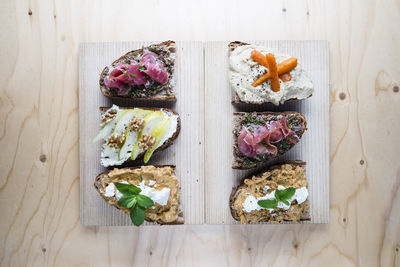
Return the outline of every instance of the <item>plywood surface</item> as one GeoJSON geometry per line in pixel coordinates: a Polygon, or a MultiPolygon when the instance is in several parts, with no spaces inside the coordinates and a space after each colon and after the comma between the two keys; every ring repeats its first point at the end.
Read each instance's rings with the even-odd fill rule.
{"type": "Polygon", "coordinates": [[[398,121],[400,106],[399,4],[397,0],[277,1],[255,0],[251,2],[230,0],[212,1],[150,0],[146,1],[126,0],[48,1],[0,0],[0,151],[0,266],[297,266],[400,266],[400,163],[398,159],[400,128],[398,121]],[[330,224],[287,225],[283,226],[265,225],[231,225],[159,227],[85,227],[80,224],[79,181],[78,44],[84,42],[111,42],[167,39],[213,41],[242,40],[328,40],[330,47],[330,224]]]}
{"type": "MultiPolygon", "coordinates": [[[[100,158],[102,142],[92,143],[94,137],[100,129],[100,106],[112,106],[112,103],[122,106],[145,106],[152,107],[155,106],[172,108],[181,115],[181,132],[174,144],[165,150],[154,155],[148,163],[156,165],[177,165],[176,174],[179,180],[181,188],[181,202],[186,224],[204,224],[204,218],[204,130],[204,59],[202,42],[177,42],[177,49],[176,70],[175,74],[176,84],[175,91],[179,101],[175,104],[148,103],[131,101],[122,101],[112,102],[102,95],[99,89],[99,74],[105,66],[109,65],[117,58],[128,52],[149,44],[145,42],[129,42],[124,43],[84,43],[80,45],[79,56],[79,116],[80,120],[79,135],[80,157],[80,205],[81,223],[86,226],[123,225],[132,225],[129,216],[125,213],[110,206],[103,200],[94,188],[93,184],[95,177],[106,169],[100,165],[100,158]]],[[[143,164],[142,160],[137,162],[138,165],[143,164]]]]}

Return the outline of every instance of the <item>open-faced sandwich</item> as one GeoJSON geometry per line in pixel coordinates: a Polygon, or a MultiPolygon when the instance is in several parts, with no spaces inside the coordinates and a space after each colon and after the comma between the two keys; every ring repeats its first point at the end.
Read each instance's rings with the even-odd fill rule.
{"type": "Polygon", "coordinates": [[[239,102],[254,104],[272,103],[276,105],[282,104],[287,101],[306,99],[313,94],[314,88],[312,81],[307,72],[299,66],[296,58],[281,54],[271,49],[260,46],[247,44],[242,42],[231,42],[229,45],[230,54],[229,59],[230,68],[229,75],[231,85],[234,91],[233,103],[241,103],[239,102]]]}
{"type": "Polygon", "coordinates": [[[180,196],[178,180],[174,172],[175,166],[150,166],[117,169],[106,171],[97,176],[94,183],[95,188],[107,203],[129,214],[134,225],[138,226],[142,224],[144,220],[161,224],[184,224],[183,215],[180,206],[180,196]]]}
{"type": "Polygon", "coordinates": [[[105,67],[101,73],[100,78],[100,89],[104,96],[116,98],[117,97],[148,100],[171,101],[176,101],[176,97],[174,91],[175,82],[174,75],[174,69],[176,53],[176,45],[174,41],[165,41],[165,42],[144,47],[127,53],[115,61],[109,66],[105,67]]]}
{"type": "Polygon", "coordinates": [[[242,224],[263,222],[280,223],[287,221],[296,222],[310,220],[308,197],[308,184],[304,170],[305,163],[300,161],[293,161],[280,165],[272,166],[259,174],[250,178],[246,178],[238,187],[233,189],[230,199],[230,207],[233,218],[242,224]]]}
{"type": "Polygon", "coordinates": [[[104,167],[120,165],[127,161],[143,158],[146,164],[154,152],[160,151],[172,144],[179,134],[180,130],[180,119],[177,113],[169,109],[122,108],[114,105],[103,113],[101,123],[102,128],[93,141],[105,140],[106,142],[103,146],[103,150],[101,154],[101,163],[104,167]]]}
{"type": "Polygon", "coordinates": [[[232,168],[237,169],[246,169],[253,168],[261,164],[279,156],[285,153],[298,143],[304,132],[307,128],[305,117],[301,113],[291,111],[285,112],[260,112],[246,113],[244,112],[234,113],[234,126],[233,133],[234,141],[233,148],[234,160],[232,168]]]}

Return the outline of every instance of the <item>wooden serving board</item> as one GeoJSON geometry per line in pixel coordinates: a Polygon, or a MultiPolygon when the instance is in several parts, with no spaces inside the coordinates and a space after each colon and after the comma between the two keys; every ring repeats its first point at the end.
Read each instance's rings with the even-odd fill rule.
{"type": "MultiPolygon", "coordinates": [[[[274,161],[278,162],[285,159],[299,159],[307,162],[307,177],[309,181],[312,223],[329,223],[329,50],[328,43],[324,41],[256,41],[251,43],[260,44],[279,49],[279,51],[299,58],[299,62],[308,70],[314,82],[315,92],[311,99],[278,107],[265,105],[260,107],[247,105],[235,106],[231,104],[231,90],[228,79],[228,42],[177,42],[176,77],[176,92],[178,100],[175,104],[163,104],[125,101],[113,102],[121,106],[155,106],[172,108],[180,114],[182,126],[181,132],[174,144],[162,152],[155,154],[148,164],[173,164],[177,166],[176,171],[181,187],[181,201],[186,224],[236,224],[229,212],[229,196],[233,187],[239,184],[241,179],[258,170],[242,171],[231,169],[232,159],[232,113],[236,111],[285,110],[297,110],[307,117],[308,129],[301,140],[291,151],[274,161]]],[[[119,225],[131,225],[129,216],[105,203],[94,188],[93,183],[96,176],[105,169],[100,164],[101,142],[93,144],[91,141],[100,129],[100,106],[109,106],[113,103],[99,92],[99,75],[103,68],[125,53],[152,42],[127,42],[125,43],[84,43],[79,46],[79,106],[80,184],[80,205],[81,223],[86,226],[119,225]]]]}

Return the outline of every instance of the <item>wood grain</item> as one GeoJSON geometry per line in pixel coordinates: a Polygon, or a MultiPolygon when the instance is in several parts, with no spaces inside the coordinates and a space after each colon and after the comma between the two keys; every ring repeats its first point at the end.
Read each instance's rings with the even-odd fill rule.
{"type": "MultiPolygon", "coordinates": [[[[100,165],[101,141],[93,145],[92,140],[100,129],[100,106],[110,106],[114,103],[123,106],[133,107],[140,106],[154,107],[154,105],[172,108],[181,115],[181,130],[180,134],[173,144],[164,151],[154,154],[149,164],[160,165],[176,165],[176,174],[179,180],[181,188],[181,200],[184,216],[185,224],[204,224],[204,151],[203,147],[204,141],[204,74],[204,54],[202,42],[177,42],[177,56],[175,64],[176,94],[179,100],[176,104],[140,102],[136,101],[112,101],[102,95],[99,89],[99,75],[103,68],[111,63],[122,55],[128,52],[150,44],[150,42],[126,42],[122,43],[84,43],[80,45],[79,56],[79,113],[80,125],[79,129],[80,163],[80,211],[82,224],[86,226],[125,225],[132,225],[129,217],[123,212],[108,205],[94,189],[93,185],[95,177],[106,169],[100,165]]],[[[143,164],[142,160],[138,161],[137,165],[143,164]]]]}
{"type": "Polygon", "coordinates": [[[400,5],[397,0],[275,1],[255,0],[251,2],[230,0],[212,1],[105,0],[67,1],[4,0],[0,2],[0,59],[0,149],[2,153],[0,160],[0,266],[213,266],[400,266],[400,163],[398,159],[400,128],[398,117],[400,110],[400,93],[394,89],[400,85],[400,38],[398,32],[400,5]],[[233,40],[329,40],[331,54],[330,73],[330,145],[330,224],[315,225],[194,226],[172,227],[82,227],[79,221],[78,70],[78,44],[82,42],[106,42],[152,40],[159,39],[220,41],[233,40]],[[46,161],[40,161],[41,155],[46,155],[46,161]]]}
{"type": "Polygon", "coordinates": [[[212,224],[228,224],[239,223],[232,218],[227,202],[233,187],[239,185],[244,178],[250,177],[260,169],[265,168],[266,164],[251,170],[231,170],[233,156],[232,152],[233,138],[232,132],[233,112],[242,111],[297,111],[303,114],[307,120],[307,130],[298,144],[287,153],[276,159],[267,165],[281,162],[287,160],[302,160],[307,162],[306,173],[309,184],[311,221],[306,223],[329,223],[329,47],[327,41],[251,41],[247,43],[265,46],[298,58],[302,67],[308,71],[314,84],[315,92],[311,98],[303,101],[287,103],[278,107],[271,105],[232,105],[230,100],[233,93],[229,84],[228,71],[229,67],[228,56],[228,42],[205,42],[205,75],[206,79],[205,86],[205,101],[207,105],[205,133],[206,146],[205,151],[207,156],[205,160],[206,172],[205,186],[206,204],[206,222],[212,224]]]}

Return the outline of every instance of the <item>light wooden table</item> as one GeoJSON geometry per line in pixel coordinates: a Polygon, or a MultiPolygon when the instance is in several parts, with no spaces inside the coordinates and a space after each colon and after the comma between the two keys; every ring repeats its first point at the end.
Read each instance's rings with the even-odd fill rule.
{"type": "Polygon", "coordinates": [[[400,69],[400,4],[399,0],[275,1],[256,0],[248,1],[176,1],[146,0],[139,1],[75,0],[70,1],[2,0],[0,4],[0,126],[0,266],[109,266],[134,265],[175,266],[208,265],[227,266],[233,265],[252,266],[400,266],[400,161],[398,155],[400,148],[400,95],[399,91],[400,69]],[[331,56],[331,209],[329,225],[239,226],[191,226],[134,228],[130,227],[81,227],[79,221],[78,119],[78,42],[100,41],[160,40],[167,39],[186,40],[323,39],[330,40],[331,56]]]}

